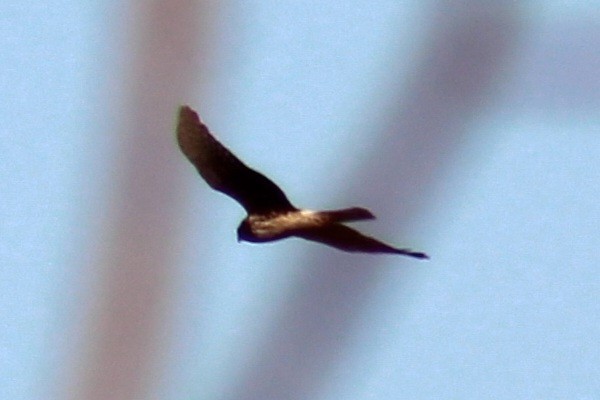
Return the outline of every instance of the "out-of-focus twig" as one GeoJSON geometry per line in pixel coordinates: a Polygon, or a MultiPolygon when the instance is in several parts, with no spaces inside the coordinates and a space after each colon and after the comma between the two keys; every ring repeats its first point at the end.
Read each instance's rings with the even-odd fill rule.
{"type": "MultiPolygon", "coordinates": [[[[435,181],[436,174],[445,167],[465,132],[465,126],[489,97],[488,92],[516,41],[519,31],[518,16],[512,4],[465,1],[445,3],[431,21],[431,44],[422,52],[425,56],[413,71],[410,86],[403,89],[403,96],[394,100],[398,105],[390,108],[393,114],[385,117],[389,125],[373,135],[373,140],[380,142],[369,164],[365,164],[356,176],[348,179],[350,185],[339,192],[371,191],[389,200],[378,212],[388,215],[401,206],[403,219],[408,221],[424,210],[419,207],[435,181]],[[376,181],[367,177],[376,176],[384,178],[376,181]]],[[[377,265],[383,258],[371,257],[367,266],[363,257],[345,258],[345,265],[335,265],[337,253],[314,248],[318,253],[299,260],[305,274],[291,293],[289,305],[282,309],[274,327],[257,350],[242,380],[231,393],[231,398],[237,400],[290,399],[309,399],[345,348],[344,339],[348,337],[357,316],[361,315],[363,305],[378,277],[377,265]]]]}
{"type": "Polygon", "coordinates": [[[89,316],[90,325],[84,329],[83,348],[76,349],[74,378],[65,384],[66,398],[93,400],[141,399],[147,397],[157,369],[165,299],[174,263],[174,249],[178,247],[182,192],[175,168],[179,154],[172,138],[176,109],[193,87],[197,89],[198,79],[206,81],[206,53],[210,53],[209,38],[217,2],[200,2],[184,0],[125,3],[126,17],[121,17],[131,34],[126,47],[129,53],[119,55],[124,58],[122,76],[117,78],[124,87],[124,107],[119,112],[119,140],[117,152],[107,163],[112,163],[109,169],[116,172],[110,210],[96,210],[96,217],[105,220],[105,241],[91,244],[89,250],[95,252],[97,274],[103,282],[89,316]]]}

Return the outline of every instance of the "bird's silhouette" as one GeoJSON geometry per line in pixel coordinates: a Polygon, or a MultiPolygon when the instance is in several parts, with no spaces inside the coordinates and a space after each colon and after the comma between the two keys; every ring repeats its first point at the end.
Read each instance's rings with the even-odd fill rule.
{"type": "Polygon", "coordinates": [[[264,175],[248,167],[213,137],[206,125],[201,122],[196,112],[187,106],[181,106],[179,112],[177,131],[177,138],[181,150],[211,187],[237,200],[245,209],[248,215],[240,224],[237,230],[238,241],[259,242],[273,241],[289,237],[298,237],[322,243],[349,252],[388,253],[399,254],[422,259],[429,258],[425,253],[394,247],[359,232],[343,224],[345,222],[376,218],[369,210],[358,207],[337,210],[317,211],[296,208],[278,186],[264,175]]]}

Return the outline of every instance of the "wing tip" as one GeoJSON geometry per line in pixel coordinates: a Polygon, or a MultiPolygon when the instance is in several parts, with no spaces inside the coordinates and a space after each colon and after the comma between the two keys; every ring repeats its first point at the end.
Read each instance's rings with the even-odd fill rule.
{"type": "Polygon", "coordinates": [[[185,104],[181,104],[178,109],[179,121],[186,120],[198,120],[199,122],[199,117],[197,112],[188,105],[185,104]]]}
{"type": "Polygon", "coordinates": [[[407,249],[398,249],[397,253],[419,259],[424,260],[430,260],[430,258],[426,253],[422,252],[418,252],[407,249]]]}
{"type": "Polygon", "coordinates": [[[202,139],[202,132],[208,128],[201,122],[197,112],[187,105],[180,105],[179,107],[178,118],[176,128],[176,140],[181,150],[184,154],[193,164],[197,166],[194,160],[201,155],[202,146],[199,144],[202,139]]]}
{"type": "Polygon", "coordinates": [[[430,260],[430,257],[425,253],[419,252],[417,252],[413,254],[414,257],[420,259],[426,260],[430,260]]]}

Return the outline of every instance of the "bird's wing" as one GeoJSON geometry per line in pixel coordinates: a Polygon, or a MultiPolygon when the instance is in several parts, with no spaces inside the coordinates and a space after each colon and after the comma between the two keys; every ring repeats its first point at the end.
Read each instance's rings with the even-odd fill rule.
{"type": "Polygon", "coordinates": [[[399,254],[421,259],[426,259],[430,258],[426,254],[408,249],[395,248],[371,237],[362,234],[356,230],[342,224],[334,223],[317,228],[304,230],[293,233],[297,236],[305,239],[322,243],[339,249],[344,251],[353,252],[384,253],[388,253],[399,254]]]}
{"type": "Polygon", "coordinates": [[[179,111],[179,117],[177,129],[177,138],[181,150],[196,168],[205,181],[214,189],[234,198],[245,208],[248,213],[266,213],[274,211],[296,210],[284,193],[276,184],[260,173],[248,167],[213,137],[207,127],[200,120],[196,112],[187,106],[182,106],[179,111]]]}

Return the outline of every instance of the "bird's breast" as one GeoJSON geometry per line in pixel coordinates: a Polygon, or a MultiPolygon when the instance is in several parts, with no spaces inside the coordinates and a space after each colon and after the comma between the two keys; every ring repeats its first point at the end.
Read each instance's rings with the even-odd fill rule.
{"type": "Polygon", "coordinates": [[[314,212],[305,210],[294,211],[282,213],[275,213],[268,215],[256,215],[248,217],[248,220],[252,233],[258,241],[267,241],[276,240],[288,237],[292,235],[299,230],[306,229],[316,226],[318,222],[314,212]]]}

